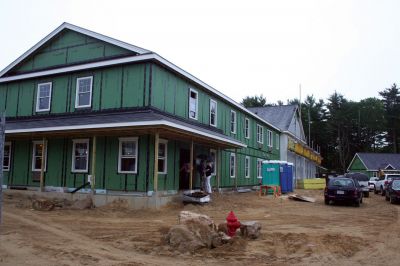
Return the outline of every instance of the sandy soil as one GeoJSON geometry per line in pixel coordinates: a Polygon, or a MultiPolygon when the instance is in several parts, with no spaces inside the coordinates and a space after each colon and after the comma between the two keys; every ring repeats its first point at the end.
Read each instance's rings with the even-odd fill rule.
{"type": "Polygon", "coordinates": [[[318,198],[316,203],[297,202],[283,198],[259,197],[254,193],[213,195],[213,203],[203,206],[177,204],[165,207],[160,210],[133,211],[125,207],[124,202],[118,202],[111,205],[90,210],[55,210],[48,212],[38,211],[31,209],[29,200],[23,196],[15,194],[4,197],[5,204],[0,235],[0,265],[205,265],[213,263],[215,265],[334,265],[400,265],[400,227],[398,215],[400,205],[391,205],[380,196],[372,194],[370,198],[364,198],[364,202],[360,208],[349,206],[325,206],[323,202],[322,191],[312,191],[298,190],[297,193],[318,198]],[[170,226],[177,223],[177,215],[182,210],[189,210],[208,215],[217,223],[222,222],[230,210],[234,211],[240,220],[259,220],[262,224],[262,235],[259,239],[250,241],[241,240],[233,244],[210,250],[201,250],[195,253],[178,253],[165,244],[163,237],[170,226]]]}

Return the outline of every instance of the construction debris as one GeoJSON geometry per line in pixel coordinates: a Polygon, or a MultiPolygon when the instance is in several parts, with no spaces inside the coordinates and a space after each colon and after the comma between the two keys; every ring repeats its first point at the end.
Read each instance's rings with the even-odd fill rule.
{"type": "Polygon", "coordinates": [[[296,194],[292,194],[288,196],[289,199],[298,201],[309,202],[313,203],[317,200],[315,198],[304,196],[296,194]]]}
{"type": "Polygon", "coordinates": [[[89,209],[93,207],[93,203],[91,197],[87,197],[87,198],[80,200],[71,201],[64,199],[53,199],[39,198],[41,199],[32,198],[32,207],[34,210],[43,211],[50,211],[56,209],[54,208],[65,209],[71,209],[76,210],[89,209]]]}
{"type": "Polygon", "coordinates": [[[261,224],[257,221],[248,221],[246,222],[242,222],[240,228],[241,233],[242,237],[252,239],[256,239],[260,236],[261,232],[261,224]]]}

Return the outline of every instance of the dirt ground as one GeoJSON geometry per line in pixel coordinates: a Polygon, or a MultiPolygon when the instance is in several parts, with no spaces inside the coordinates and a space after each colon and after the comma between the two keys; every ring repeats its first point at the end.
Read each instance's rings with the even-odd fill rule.
{"type": "Polygon", "coordinates": [[[371,194],[370,198],[364,198],[364,202],[360,208],[349,206],[324,206],[322,191],[296,190],[299,194],[316,197],[316,203],[295,202],[286,198],[258,197],[255,192],[236,194],[212,194],[213,202],[204,206],[175,204],[156,210],[136,211],[128,209],[123,202],[117,202],[110,205],[89,210],[55,210],[47,212],[33,210],[27,198],[18,194],[4,196],[3,222],[0,233],[0,265],[211,265],[307,265],[400,265],[400,242],[399,205],[391,205],[380,196],[371,194]],[[178,253],[165,244],[163,237],[170,226],[177,223],[177,216],[182,209],[209,215],[216,223],[223,222],[229,211],[233,210],[241,221],[256,220],[262,223],[262,236],[256,240],[239,240],[233,244],[210,250],[204,249],[194,253],[178,253]]]}

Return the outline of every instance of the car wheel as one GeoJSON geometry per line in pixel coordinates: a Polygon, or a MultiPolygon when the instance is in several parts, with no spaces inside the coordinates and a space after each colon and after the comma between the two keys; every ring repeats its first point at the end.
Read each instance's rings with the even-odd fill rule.
{"type": "Polygon", "coordinates": [[[384,192],[383,187],[381,187],[380,190],[381,196],[385,196],[385,190],[384,192]]]}
{"type": "Polygon", "coordinates": [[[354,205],[356,206],[354,207],[360,207],[361,200],[356,200],[358,201],[355,201],[354,205]]]}
{"type": "Polygon", "coordinates": [[[364,196],[367,197],[369,197],[369,192],[365,192],[364,196]]]}
{"type": "Polygon", "coordinates": [[[330,201],[329,199],[325,199],[324,201],[325,205],[329,205],[330,201]]]}
{"type": "Polygon", "coordinates": [[[377,192],[375,185],[374,187],[374,194],[378,194],[378,190],[377,192]]]}

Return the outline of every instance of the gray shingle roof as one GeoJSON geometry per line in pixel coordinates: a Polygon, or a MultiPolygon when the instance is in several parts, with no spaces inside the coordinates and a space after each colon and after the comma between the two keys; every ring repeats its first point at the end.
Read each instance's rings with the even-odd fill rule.
{"type": "Polygon", "coordinates": [[[400,169],[400,154],[388,153],[357,153],[357,154],[364,164],[368,170],[378,170],[379,168],[383,170],[390,164],[394,169],[400,169]]]}
{"type": "Polygon", "coordinates": [[[275,126],[279,128],[283,131],[288,131],[289,127],[294,115],[297,108],[297,105],[282,105],[278,106],[256,107],[247,108],[251,111],[256,114],[268,122],[275,126]]]}

